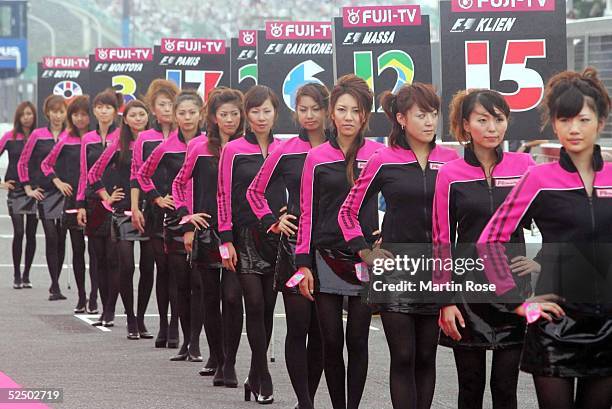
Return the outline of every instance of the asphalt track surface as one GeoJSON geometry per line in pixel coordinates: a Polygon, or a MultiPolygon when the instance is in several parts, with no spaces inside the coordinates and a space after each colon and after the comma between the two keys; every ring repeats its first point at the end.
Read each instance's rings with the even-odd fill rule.
{"type": "MultiPolygon", "coordinates": [[[[154,348],[153,340],[126,340],[125,316],[118,316],[115,321],[115,327],[105,332],[85,322],[96,317],[75,316],[72,312],[78,298],[70,264],[71,257],[68,242],[65,265],[62,271],[61,287],[68,300],[51,302],[47,301],[49,281],[44,255],[44,237],[40,223],[37,232],[37,250],[31,274],[33,289],[13,290],[12,285],[13,274],[11,252],[12,229],[6,206],[6,194],[3,190],[0,194],[0,300],[0,371],[25,388],[63,388],[63,403],[47,404],[51,408],[95,409],[144,408],[203,408],[207,409],[256,408],[255,402],[243,402],[243,390],[212,386],[212,378],[197,375],[202,363],[172,362],[168,360],[177,350],[154,348]],[[66,288],[70,277],[71,289],[66,288]]],[[[380,318],[373,317],[369,338],[369,371],[361,408],[391,408],[388,378],[389,354],[380,318]]],[[[290,384],[284,361],[284,338],[286,331],[283,303],[280,295],[276,304],[275,333],[269,355],[275,361],[269,363],[274,385],[275,402],[269,408],[293,408],[296,399],[290,384]]],[[[457,382],[452,350],[439,346],[437,357],[437,380],[433,408],[455,408],[457,399],[457,382]]],[[[518,407],[522,409],[538,408],[531,376],[521,372],[518,388],[518,407]]],[[[237,360],[239,382],[247,376],[250,359],[250,351],[244,329],[237,360]]],[[[147,323],[149,331],[156,335],[158,328],[154,290],[148,309],[147,323]]],[[[317,408],[332,408],[323,377],[314,403],[317,408]]],[[[484,408],[491,408],[491,396],[487,385],[484,408]]],[[[0,403],[0,408],[25,408],[21,405],[0,403]]],[[[202,331],[202,352],[205,358],[207,353],[205,335],[202,331]]],[[[123,309],[119,299],[116,313],[121,314],[123,309]]]]}

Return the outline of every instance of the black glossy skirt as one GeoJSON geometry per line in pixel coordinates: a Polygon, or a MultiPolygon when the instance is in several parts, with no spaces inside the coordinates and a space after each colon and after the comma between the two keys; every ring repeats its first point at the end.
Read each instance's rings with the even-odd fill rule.
{"type": "Polygon", "coordinates": [[[292,293],[299,293],[299,286],[287,287],[286,284],[289,279],[294,275],[297,270],[295,259],[295,251],[297,235],[290,237],[282,234],[279,243],[276,263],[274,272],[275,276],[274,285],[274,290],[279,292],[292,293]]]}
{"type": "Polygon", "coordinates": [[[316,276],[315,291],[317,292],[347,296],[355,296],[364,295],[367,290],[366,285],[358,279],[355,267],[361,260],[358,255],[349,250],[329,249],[317,249],[315,253],[316,276]]]}
{"type": "Polygon", "coordinates": [[[220,240],[218,232],[214,229],[209,229],[202,230],[198,229],[195,232],[191,257],[191,262],[207,268],[220,268],[222,265],[222,260],[219,252],[220,240]]]}
{"type": "Polygon", "coordinates": [[[7,203],[9,214],[37,214],[37,203],[35,199],[27,196],[22,186],[18,185],[13,190],[9,190],[7,197],[7,203]]]}
{"type": "Polygon", "coordinates": [[[460,341],[455,341],[441,332],[439,344],[445,346],[455,348],[495,350],[499,349],[520,347],[523,343],[526,327],[526,320],[513,312],[505,304],[483,303],[462,303],[457,305],[465,321],[465,328],[457,327],[462,337],[460,341]]]}
{"type": "Polygon", "coordinates": [[[39,219],[49,220],[56,219],[61,219],[63,214],[64,208],[64,197],[60,191],[56,189],[49,189],[44,192],[44,199],[38,202],[38,209],[39,219]]]}
{"type": "Polygon", "coordinates": [[[145,241],[149,239],[147,236],[143,235],[132,225],[131,214],[128,212],[117,212],[112,215],[112,225],[111,236],[113,240],[118,241],[145,241]]]}
{"type": "Polygon", "coordinates": [[[147,201],[144,206],[143,213],[145,221],[145,233],[146,237],[162,239],[164,236],[164,210],[149,201],[147,201]]]}
{"type": "Polygon", "coordinates": [[[87,201],[87,221],[85,229],[85,235],[92,237],[110,237],[112,220],[112,213],[105,209],[101,202],[98,198],[91,197],[87,201]]]}
{"type": "Polygon", "coordinates": [[[261,224],[257,222],[254,226],[233,228],[234,244],[238,257],[237,273],[246,274],[273,275],[275,270],[279,241],[279,235],[271,233],[267,233],[261,224]]]}
{"type": "Polygon", "coordinates": [[[541,319],[528,326],[520,366],[522,371],[541,376],[568,377],[612,376],[612,312],[597,314],[583,311],[579,308],[562,305],[566,315],[551,322],[541,319]]]}
{"type": "Polygon", "coordinates": [[[70,197],[66,197],[64,201],[64,207],[61,222],[63,228],[70,230],[83,230],[83,227],[79,226],[77,219],[78,210],[74,196],[70,197]]]}
{"type": "Polygon", "coordinates": [[[184,245],[183,235],[188,227],[180,224],[181,218],[177,211],[169,211],[164,214],[163,225],[163,234],[164,246],[166,254],[187,254],[184,245]]]}

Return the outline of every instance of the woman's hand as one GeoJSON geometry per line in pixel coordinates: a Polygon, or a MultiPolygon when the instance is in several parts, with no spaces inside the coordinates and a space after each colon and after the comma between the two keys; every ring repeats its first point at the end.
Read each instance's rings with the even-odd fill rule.
{"type": "Polygon", "coordinates": [[[16,189],[15,188],[15,181],[11,180],[6,180],[5,182],[1,183],[0,184],[0,188],[4,189],[8,191],[16,189]]]}
{"type": "Polygon", "coordinates": [[[465,322],[463,317],[459,309],[455,305],[451,305],[442,308],[440,312],[438,324],[444,333],[451,338],[456,341],[462,340],[456,324],[456,321],[458,321],[461,327],[465,329],[465,322]]]}
{"type": "Polygon", "coordinates": [[[196,213],[191,216],[191,218],[190,222],[198,229],[207,229],[210,225],[207,219],[211,219],[211,215],[210,215],[206,213],[196,213]]]}
{"type": "Polygon", "coordinates": [[[228,258],[222,258],[222,264],[223,268],[225,268],[233,272],[236,272],[236,267],[238,259],[237,254],[232,242],[228,242],[224,244],[227,248],[228,252],[228,258]]]}
{"type": "Polygon", "coordinates": [[[111,205],[111,206],[116,202],[120,201],[121,200],[125,197],[125,193],[124,193],[122,188],[116,188],[112,193],[106,200],[107,204],[111,205]]]}
{"type": "Polygon", "coordinates": [[[285,214],[281,215],[278,222],[271,226],[270,229],[271,232],[277,234],[284,234],[288,237],[294,236],[297,231],[298,227],[290,221],[297,220],[297,217],[293,215],[285,213],[285,214]]]}
{"type": "Polygon", "coordinates": [[[536,296],[529,299],[523,304],[515,309],[514,312],[521,316],[526,317],[527,313],[526,306],[533,303],[538,304],[540,311],[540,317],[541,317],[549,321],[553,321],[553,314],[557,319],[565,315],[565,311],[556,303],[562,301],[562,298],[553,294],[546,294],[544,295],[536,296]]]}
{"type": "Polygon", "coordinates": [[[77,222],[79,226],[84,227],[85,227],[87,222],[87,218],[86,209],[84,208],[79,208],[77,214],[77,222]]]}
{"type": "Polygon", "coordinates": [[[161,208],[166,209],[174,210],[175,208],[174,202],[172,196],[168,195],[167,195],[163,197],[157,197],[154,201],[154,202],[157,206],[161,208]]]}
{"type": "Polygon", "coordinates": [[[376,259],[391,259],[394,257],[392,253],[387,250],[383,249],[379,245],[371,249],[364,249],[359,251],[358,254],[362,260],[368,264],[369,266],[373,266],[376,259]]]}
{"type": "Polygon", "coordinates": [[[194,231],[188,231],[183,234],[183,238],[185,249],[189,254],[192,253],[194,236],[194,231]]]}
{"type": "Polygon", "coordinates": [[[44,189],[43,189],[39,187],[35,189],[32,189],[30,185],[25,185],[24,189],[27,196],[33,198],[38,201],[42,201],[44,198],[44,189]]]}
{"type": "Polygon", "coordinates": [[[65,183],[58,178],[57,177],[53,179],[53,183],[62,194],[63,196],[68,197],[72,196],[73,192],[72,186],[70,184],[66,183],[65,183]]]}
{"type": "Polygon", "coordinates": [[[537,262],[524,256],[517,256],[512,259],[510,266],[511,271],[519,276],[523,276],[535,273],[540,273],[541,269],[541,265],[537,262]]]}
{"type": "Polygon", "coordinates": [[[306,298],[311,301],[314,301],[313,295],[314,291],[314,277],[311,270],[307,267],[301,267],[297,270],[304,275],[304,278],[300,281],[299,286],[299,290],[302,296],[306,298]]]}
{"type": "Polygon", "coordinates": [[[133,227],[134,227],[142,234],[144,234],[145,229],[145,221],[144,216],[142,212],[139,208],[134,208],[131,210],[132,214],[131,219],[133,227]]]}

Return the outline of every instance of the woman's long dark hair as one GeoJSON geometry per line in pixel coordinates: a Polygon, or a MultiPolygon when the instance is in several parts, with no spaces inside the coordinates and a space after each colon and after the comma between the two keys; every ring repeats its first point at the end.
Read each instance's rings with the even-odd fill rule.
{"type": "Polygon", "coordinates": [[[216,120],[216,115],[217,111],[223,104],[230,103],[236,106],[240,113],[240,123],[234,135],[229,136],[231,141],[241,136],[244,130],[245,117],[243,99],[243,94],[237,90],[225,87],[217,87],[209,93],[206,108],[207,138],[207,147],[209,152],[218,160],[220,156],[221,144],[221,138],[218,124],[216,120]]]}
{"type": "Polygon", "coordinates": [[[91,115],[89,109],[90,103],[90,99],[88,95],[81,95],[74,98],[70,103],[67,110],[67,119],[68,129],[71,134],[80,138],[83,136],[74,124],[72,119],[72,115],[80,111],[86,113],[91,119],[91,115]]]}
{"type": "Polygon", "coordinates": [[[37,118],[36,109],[34,105],[29,101],[22,101],[17,107],[15,112],[13,124],[12,139],[16,141],[17,134],[22,133],[25,141],[30,136],[25,134],[23,127],[21,123],[21,118],[23,115],[26,108],[30,108],[33,114],[34,118],[32,126],[30,132],[36,128],[37,124],[37,118]]]}
{"type": "MultiPolygon", "coordinates": [[[[355,180],[354,165],[357,153],[364,141],[364,134],[368,127],[368,123],[372,108],[373,102],[373,94],[365,80],[353,74],[348,74],[339,78],[331,93],[330,100],[330,116],[334,111],[336,103],[341,96],[347,94],[352,96],[357,102],[360,116],[364,119],[357,137],[353,141],[345,156],[347,163],[347,167],[346,172],[349,183],[352,186],[355,180]]],[[[337,138],[337,130],[332,120],[335,135],[337,138]]]]}
{"type": "MultiPolygon", "coordinates": [[[[121,126],[119,143],[120,145],[120,150],[119,159],[120,163],[125,164],[130,163],[129,152],[129,147],[131,142],[135,140],[138,135],[133,135],[132,129],[130,127],[125,121],[130,110],[136,108],[140,108],[144,109],[148,116],[150,115],[147,106],[142,101],[138,100],[132,100],[126,104],[123,113],[123,120],[121,126]]],[[[149,121],[146,122],[145,130],[149,128],[149,121]]]]}

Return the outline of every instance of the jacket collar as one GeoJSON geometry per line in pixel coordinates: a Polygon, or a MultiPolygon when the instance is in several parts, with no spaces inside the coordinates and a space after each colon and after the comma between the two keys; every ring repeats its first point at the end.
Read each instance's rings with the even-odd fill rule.
{"type": "MultiPolygon", "coordinates": [[[[338,143],[337,136],[333,131],[332,133],[330,133],[328,140],[330,144],[330,145],[336,149],[341,150],[341,149],[338,143]]],[[[360,146],[358,147],[360,148],[364,146],[366,141],[366,138],[363,138],[360,146]]]]}
{"type": "MultiPolygon", "coordinates": [[[[562,168],[567,171],[573,173],[577,172],[577,169],[567,151],[562,146],[560,153],[559,163],[562,168]]],[[[601,150],[600,145],[595,144],[594,148],[592,162],[593,170],[597,172],[603,168],[604,162],[601,154],[601,150]]]]}
{"type": "MultiPolygon", "coordinates": [[[[397,140],[397,142],[396,146],[408,150],[412,150],[406,138],[402,137],[397,140]]],[[[429,144],[431,150],[433,150],[436,146],[436,135],[434,135],[434,137],[430,143],[429,144]]]]}
{"type": "MultiPolygon", "coordinates": [[[[258,144],[257,138],[254,132],[252,131],[247,131],[244,136],[245,140],[246,140],[250,143],[256,145],[258,144]]],[[[268,138],[268,143],[272,143],[274,140],[272,132],[270,132],[268,138]]]]}
{"type": "MultiPolygon", "coordinates": [[[[305,142],[310,142],[307,131],[303,128],[301,128],[298,135],[299,139],[305,142]]],[[[325,129],[324,133],[325,137],[324,142],[326,142],[331,139],[330,138],[332,134],[332,133],[329,129],[325,129]]]]}
{"type": "MultiPolygon", "coordinates": [[[[464,149],[464,160],[469,164],[476,167],[481,167],[481,164],[476,155],[473,149],[471,144],[467,144],[464,149]]],[[[503,159],[504,153],[501,144],[494,148],[497,156],[495,163],[496,165],[500,163],[503,159]]]]}
{"type": "MultiPolygon", "coordinates": [[[[185,138],[182,132],[182,130],[178,129],[177,135],[179,140],[183,143],[186,143],[185,138]]],[[[195,138],[200,136],[202,133],[200,128],[198,126],[198,129],[196,133],[192,139],[191,140],[195,139],[195,138]]]]}

